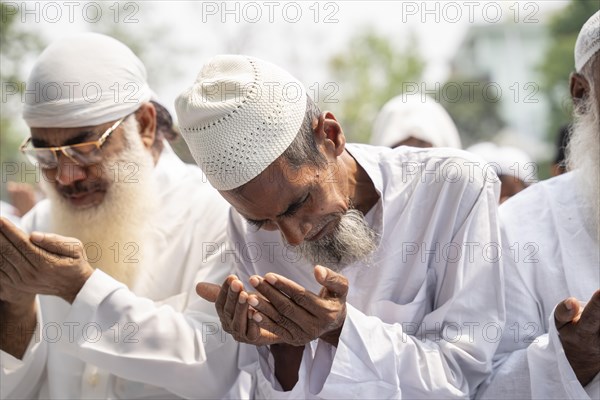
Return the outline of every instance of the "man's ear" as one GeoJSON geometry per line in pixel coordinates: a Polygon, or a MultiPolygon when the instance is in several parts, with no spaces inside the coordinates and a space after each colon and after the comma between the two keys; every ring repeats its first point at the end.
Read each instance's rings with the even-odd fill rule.
{"type": "Polygon", "coordinates": [[[138,122],[140,130],[140,135],[144,144],[147,149],[151,149],[154,143],[156,136],[156,110],[153,104],[148,102],[149,103],[143,103],[140,108],[136,111],[135,116],[138,122]]]}
{"type": "Polygon", "coordinates": [[[589,95],[590,90],[590,86],[588,81],[583,75],[579,73],[573,72],[570,76],[570,90],[571,96],[574,102],[581,100],[589,95]]]}
{"type": "Polygon", "coordinates": [[[331,112],[325,111],[319,117],[317,125],[314,129],[315,133],[317,136],[317,143],[321,142],[327,151],[333,151],[333,153],[336,157],[341,155],[344,151],[346,142],[342,127],[331,112]]]}

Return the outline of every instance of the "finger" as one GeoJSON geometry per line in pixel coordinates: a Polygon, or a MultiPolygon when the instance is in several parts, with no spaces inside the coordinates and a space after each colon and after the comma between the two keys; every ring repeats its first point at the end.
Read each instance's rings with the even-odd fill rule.
{"type": "Polygon", "coordinates": [[[234,331],[239,335],[243,337],[247,336],[248,310],[248,294],[243,291],[239,293],[238,300],[236,306],[232,323],[232,327],[234,331]]]}
{"type": "Polygon", "coordinates": [[[249,318],[247,325],[247,338],[249,343],[256,345],[267,345],[284,342],[283,338],[276,334],[268,330],[261,328],[260,324],[253,320],[249,318]]]}
{"type": "Polygon", "coordinates": [[[339,298],[345,299],[348,291],[348,282],[347,278],[342,275],[337,273],[330,269],[319,265],[314,267],[314,275],[317,282],[327,289],[327,293],[328,297],[339,298]]]}
{"type": "Polygon", "coordinates": [[[265,275],[265,280],[272,286],[287,296],[295,303],[311,315],[317,315],[322,309],[322,299],[317,295],[307,290],[302,286],[295,282],[283,276],[273,273],[269,273],[265,275]]]}
{"type": "MultiPolygon", "coordinates": [[[[251,294],[248,299],[248,303],[255,311],[252,316],[255,321],[255,315],[262,313],[267,316],[278,325],[289,332],[297,332],[304,331],[304,327],[308,326],[308,323],[300,326],[280,313],[270,302],[265,299],[260,297],[256,294],[251,294]]],[[[256,317],[257,319],[262,317],[256,317]]]]}
{"type": "Polygon", "coordinates": [[[30,236],[31,242],[50,253],[57,254],[55,255],[69,257],[75,259],[80,258],[83,254],[83,246],[80,240],[76,238],[63,236],[56,234],[50,233],[32,232],[30,236]]]}
{"type": "Polygon", "coordinates": [[[5,218],[0,217],[0,247],[4,253],[12,260],[14,265],[22,265],[23,262],[29,263],[35,268],[37,263],[39,262],[39,249],[30,242],[29,239],[25,233],[5,218]],[[27,256],[37,256],[38,258],[30,260],[27,256]]]}
{"type": "Polygon", "coordinates": [[[239,295],[243,288],[243,286],[240,280],[236,278],[231,280],[230,280],[225,302],[223,309],[224,314],[228,320],[232,321],[234,317],[236,307],[238,303],[239,299],[239,295]]]}
{"type": "MultiPolygon", "coordinates": [[[[11,243],[13,248],[21,254],[25,261],[29,263],[34,269],[37,269],[38,265],[43,262],[54,264],[58,261],[57,256],[51,252],[49,252],[42,248],[31,242],[29,237],[21,230],[4,218],[1,218],[0,229],[6,240],[6,243],[11,243]]],[[[13,260],[18,262],[16,265],[26,266],[23,264],[19,264],[18,260],[13,260]]]]}
{"type": "Polygon", "coordinates": [[[19,270],[9,261],[11,260],[6,259],[4,254],[2,254],[0,265],[0,281],[3,287],[4,284],[16,285],[20,277],[17,272],[19,270]]]}
{"type": "Polygon", "coordinates": [[[204,282],[199,282],[196,286],[196,292],[199,296],[208,301],[214,303],[216,302],[221,286],[212,283],[204,282]]]}
{"type": "Polygon", "coordinates": [[[592,297],[583,310],[581,316],[577,325],[581,329],[586,333],[593,335],[597,335],[600,331],[600,290],[597,290],[592,297]]]}
{"type": "MultiPolygon", "coordinates": [[[[250,283],[268,300],[276,310],[278,315],[275,319],[275,321],[283,325],[287,323],[286,319],[294,322],[300,326],[304,326],[304,324],[308,324],[313,317],[313,315],[308,312],[303,308],[298,305],[288,296],[277,289],[263,278],[255,275],[250,278],[250,283]]],[[[275,277],[275,274],[268,274],[271,278],[275,277]]]]}
{"type": "Polygon", "coordinates": [[[576,298],[570,297],[561,302],[556,306],[554,314],[556,327],[559,330],[566,325],[572,322],[574,318],[578,315],[580,306],[576,298]]]}
{"type": "Polygon", "coordinates": [[[221,316],[226,302],[230,284],[232,280],[237,279],[236,275],[229,275],[225,280],[222,285],[216,300],[215,305],[216,309],[220,316],[221,316]]]}
{"type": "Polygon", "coordinates": [[[35,271],[36,269],[36,264],[31,263],[25,255],[28,251],[33,251],[28,243],[24,242],[19,243],[19,239],[17,237],[13,237],[14,243],[2,232],[0,235],[0,248],[3,258],[8,261],[19,270],[24,270],[29,269],[35,271]]]}
{"type": "Polygon", "coordinates": [[[301,331],[296,333],[296,335],[293,334],[288,330],[283,327],[278,323],[270,318],[266,315],[260,312],[256,312],[252,320],[253,322],[257,323],[260,328],[267,331],[271,333],[282,341],[289,344],[296,344],[300,340],[304,339],[308,342],[310,341],[305,334],[299,335],[297,334],[302,332],[301,331]]]}

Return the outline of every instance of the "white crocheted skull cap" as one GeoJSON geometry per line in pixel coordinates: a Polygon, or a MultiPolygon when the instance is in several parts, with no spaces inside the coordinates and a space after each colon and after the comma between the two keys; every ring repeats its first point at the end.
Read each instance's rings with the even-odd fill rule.
{"type": "Polygon", "coordinates": [[[223,191],[234,189],[245,184],[260,174],[286,150],[295,138],[303,122],[306,110],[306,90],[300,82],[281,68],[260,59],[241,55],[220,55],[211,59],[203,66],[194,83],[177,98],[175,104],[181,132],[196,162],[204,172],[212,186],[223,191]]]}

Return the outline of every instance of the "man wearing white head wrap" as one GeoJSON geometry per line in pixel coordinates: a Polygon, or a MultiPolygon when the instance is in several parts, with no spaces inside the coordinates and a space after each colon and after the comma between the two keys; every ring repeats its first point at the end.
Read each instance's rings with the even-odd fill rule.
{"type": "Polygon", "coordinates": [[[222,286],[200,283],[196,291],[215,305],[224,329],[244,344],[240,365],[255,374],[256,398],[431,398],[468,397],[489,372],[496,344],[485,340],[484,325],[502,329],[503,304],[499,262],[476,251],[467,256],[466,243],[497,243],[496,205],[500,187],[484,180],[481,169],[468,170],[473,160],[467,152],[449,149],[389,148],[347,144],[341,127],[331,112],[320,112],[296,78],[268,62],[245,56],[226,55],[214,57],[204,65],[194,84],[177,98],[176,108],[184,138],[212,185],[233,205],[229,229],[230,250],[238,256],[237,275],[228,277],[222,286]],[[246,284],[261,294],[245,291],[246,284]]]}
{"type": "Polygon", "coordinates": [[[501,204],[536,181],[537,177],[536,171],[538,167],[525,152],[517,148],[509,146],[499,146],[490,142],[481,142],[470,147],[466,150],[481,157],[484,162],[483,169],[493,168],[501,182],[501,192],[499,202],[501,204]]]}
{"type": "Polygon", "coordinates": [[[507,327],[497,352],[493,380],[482,386],[480,396],[484,398],[600,399],[600,260],[599,247],[600,227],[600,118],[600,12],[596,12],[582,27],[575,48],[575,64],[578,72],[571,74],[570,85],[574,106],[574,125],[567,149],[567,173],[536,184],[513,197],[500,208],[500,215],[504,248],[507,327]]]}
{"type": "Polygon", "coordinates": [[[192,291],[196,280],[222,282],[232,265],[221,260],[220,248],[225,239],[228,205],[210,185],[198,167],[182,164],[163,138],[174,134],[171,117],[163,107],[153,101],[142,62],[122,43],[103,35],[88,33],[56,41],[43,52],[29,76],[24,116],[32,135],[21,149],[41,168],[48,200],[42,201],[21,221],[29,237],[2,218],[0,222],[2,254],[0,297],[0,358],[1,363],[0,392],[2,398],[213,398],[243,396],[243,376],[238,383],[237,342],[220,338],[216,313],[192,291]]]}
{"type": "Polygon", "coordinates": [[[443,107],[430,97],[421,94],[411,95],[404,94],[393,98],[386,103],[379,113],[375,121],[371,138],[371,144],[385,146],[394,148],[401,145],[406,145],[416,147],[442,147],[461,148],[461,140],[457,129],[451,118],[443,107]]]}

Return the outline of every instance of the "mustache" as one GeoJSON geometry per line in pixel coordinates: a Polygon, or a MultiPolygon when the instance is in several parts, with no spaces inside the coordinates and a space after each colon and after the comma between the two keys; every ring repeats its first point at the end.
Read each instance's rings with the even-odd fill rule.
{"type": "Polygon", "coordinates": [[[70,185],[66,186],[60,186],[56,187],[57,191],[62,195],[67,197],[83,193],[99,191],[106,191],[107,185],[103,183],[98,181],[94,182],[77,181],[70,185]]]}

